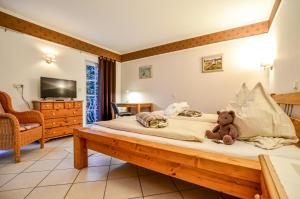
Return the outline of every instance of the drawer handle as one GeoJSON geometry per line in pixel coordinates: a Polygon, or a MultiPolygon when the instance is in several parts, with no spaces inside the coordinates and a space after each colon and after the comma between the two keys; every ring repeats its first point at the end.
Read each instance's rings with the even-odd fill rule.
{"type": "Polygon", "coordinates": [[[57,123],[53,122],[52,124],[55,125],[57,123]]]}
{"type": "Polygon", "coordinates": [[[53,117],[55,114],[56,113],[52,113],[53,117]]]}

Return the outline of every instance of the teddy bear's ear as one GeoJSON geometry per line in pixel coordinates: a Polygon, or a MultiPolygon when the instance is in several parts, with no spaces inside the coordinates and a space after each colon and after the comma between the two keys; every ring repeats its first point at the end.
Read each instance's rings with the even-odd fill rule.
{"type": "Polygon", "coordinates": [[[229,114],[232,115],[233,118],[235,118],[235,112],[233,111],[229,111],[229,114]]]}
{"type": "Polygon", "coordinates": [[[218,116],[220,113],[220,111],[217,111],[218,116]]]}

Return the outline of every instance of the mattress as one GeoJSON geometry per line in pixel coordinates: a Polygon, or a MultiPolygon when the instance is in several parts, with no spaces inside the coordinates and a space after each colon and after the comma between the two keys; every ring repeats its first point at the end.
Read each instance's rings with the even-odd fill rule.
{"type": "Polygon", "coordinates": [[[113,134],[126,136],[159,143],[164,144],[174,145],[176,146],[189,148],[203,151],[221,153],[225,155],[240,157],[250,159],[258,159],[258,155],[263,154],[274,155],[278,156],[291,158],[300,160],[300,149],[294,145],[284,146],[280,148],[271,150],[267,150],[259,148],[255,146],[241,141],[237,141],[232,145],[217,144],[208,139],[206,139],[202,142],[184,141],[171,139],[160,137],[135,133],[131,132],[116,130],[104,127],[97,125],[92,125],[90,128],[93,130],[100,131],[105,133],[109,133],[113,134]]]}

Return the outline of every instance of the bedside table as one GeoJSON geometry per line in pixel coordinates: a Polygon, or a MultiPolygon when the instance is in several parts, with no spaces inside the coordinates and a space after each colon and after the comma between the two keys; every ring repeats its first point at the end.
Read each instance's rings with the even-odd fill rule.
{"type": "Polygon", "coordinates": [[[263,190],[267,193],[269,198],[274,199],[288,199],[286,198],[295,199],[300,199],[300,160],[292,159],[284,157],[268,155],[260,155],[259,158],[261,165],[262,172],[263,190]]]}

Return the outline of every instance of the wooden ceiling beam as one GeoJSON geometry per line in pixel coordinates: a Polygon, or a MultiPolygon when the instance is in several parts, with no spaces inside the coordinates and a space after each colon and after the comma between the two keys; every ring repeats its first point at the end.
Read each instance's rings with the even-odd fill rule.
{"type": "Polygon", "coordinates": [[[99,56],[103,56],[120,62],[122,57],[118,54],[110,51],[88,43],[72,37],[63,34],[55,31],[35,24],[16,17],[0,11],[0,26],[20,32],[36,37],[66,46],[86,52],[99,56]]]}

